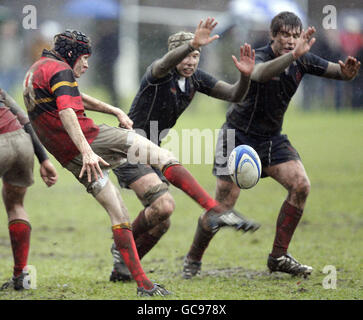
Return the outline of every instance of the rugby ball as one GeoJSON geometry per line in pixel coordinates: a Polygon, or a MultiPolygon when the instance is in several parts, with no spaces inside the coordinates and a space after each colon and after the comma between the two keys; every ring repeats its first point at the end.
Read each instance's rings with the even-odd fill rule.
{"type": "Polygon", "coordinates": [[[255,186],[259,180],[261,175],[261,162],[259,157],[256,151],[251,147],[247,145],[240,145],[234,148],[229,157],[228,162],[228,167],[229,173],[233,181],[239,188],[243,189],[247,189],[251,188],[255,186]]]}

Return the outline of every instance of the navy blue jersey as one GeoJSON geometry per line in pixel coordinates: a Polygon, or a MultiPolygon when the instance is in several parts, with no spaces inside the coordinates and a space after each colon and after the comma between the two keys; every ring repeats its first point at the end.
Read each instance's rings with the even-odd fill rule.
{"type": "MultiPolygon", "coordinates": [[[[315,75],[322,76],[326,70],[329,62],[311,53],[307,53],[295,61],[281,74],[264,83],[261,83],[251,80],[250,88],[244,100],[240,103],[235,103],[230,106],[227,113],[227,122],[236,128],[247,134],[265,137],[270,137],[280,133],[282,128],[283,118],[290,101],[297,89],[302,78],[306,73],[315,75]]],[[[256,49],[256,57],[255,64],[266,62],[275,58],[273,51],[269,44],[265,47],[256,49]]]]}
{"type": "MultiPolygon", "coordinates": [[[[137,94],[133,101],[131,108],[128,115],[134,123],[133,126],[134,129],[141,129],[145,131],[147,138],[159,145],[161,141],[154,141],[161,139],[167,135],[168,130],[174,126],[179,117],[190,104],[196,91],[209,95],[211,90],[215,85],[217,80],[213,77],[199,69],[190,77],[185,79],[185,92],[181,91],[178,84],[179,75],[175,68],[166,76],[159,79],[153,77],[152,72],[152,65],[148,67],[141,81],[141,85],[137,94]],[[157,121],[157,132],[150,133],[150,121],[157,121]],[[162,130],[161,136],[159,136],[162,130]]],[[[155,122],[152,126],[154,128],[155,122]]]]}

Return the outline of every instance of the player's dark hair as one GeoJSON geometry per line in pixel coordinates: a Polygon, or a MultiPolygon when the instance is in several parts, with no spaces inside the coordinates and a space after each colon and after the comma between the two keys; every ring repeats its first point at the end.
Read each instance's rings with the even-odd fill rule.
{"type": "Polygon", "coordinates": [[[298,29],[302,30],[302,23],[299,17],[293,13],[292,12],[284,11],[275,16],[272,20],[270,26],[270,30],[271,34],[275,37],[280,30],[284,27],[288,29],[298,29]]]}
{"type": "Polygon", "coordinates": [[[87,54],[91,55],[91,47],[90,40],[84,33],[74,30],[66,30],[64,33],[58,34],[54,36],[54,49],[60,56],[66,60],[69,65],[73,68],[76,62],[80,56],[87,54]]]}

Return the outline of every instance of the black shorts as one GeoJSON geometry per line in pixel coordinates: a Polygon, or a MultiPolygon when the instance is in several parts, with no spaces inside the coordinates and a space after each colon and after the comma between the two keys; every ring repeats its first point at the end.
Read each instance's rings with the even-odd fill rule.
{"type": "Polygon", "coordinates": [[[215,154],[213,169],[213,175],[224,180],[231,180],[228,170],[227,165],[229,155],[235,146],[241,145],[243,144],[251,146],[258,154],[261,160],[262,170],[261,178],[267,177],[268,175],[264,173],[263,168],[286,162],[292,160],[300,160],[300,156],[296,150],[291,144],[286,135],[279,134],[268,138],[246,135],[241,131],[235,128],[226,122],[222,127],[218,137],[215,154]],[[235,144],[228,142],[227,135],[227,129],[231,130],[235,130],[235,144]]]}
{"type": "Polygon", "coordinates": [[[158,175],[162,182],[169,184],[168,180],[165,177],[161,172],[161,171],[148,165],[144,164],[131,164],[127,162],[112,170],[117,177],[118,181],[121,188],[129,188],[129,185],[137,180],[142,177],[150,173],[155,173],[158,175]]]}

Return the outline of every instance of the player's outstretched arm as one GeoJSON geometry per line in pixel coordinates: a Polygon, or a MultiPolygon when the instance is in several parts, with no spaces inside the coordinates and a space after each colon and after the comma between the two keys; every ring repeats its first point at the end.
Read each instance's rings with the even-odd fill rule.
{"type": "Polygon", "coordinates": [[[315,27],[309,27],[306,31],[302,31],[294,49],[290,52],[282,55],[272,60],[262,63],[256,65],[252,74],[251,77],[252,80],[262,83],[270,80],[274,77],[280,74],[292,63],[310,50],[316,39],[311,37],[315,32],[315,27]]]}
{"type": "Polygon", "coordinates": [[[361,66],[361,62],[355,58],[350,56],[348,56],[344,63],[340,60],[339,59],[338,63],[329,62],[328,66],[325,73],[324,72],[323,77],[339,80],[344,80],[348,81],[354,79],[357,75],[361,66]]]}
{"type": "Polygon", "coordinates": [[[262,83],[266,82],[270,80],[274,77],[280,74],[294,61],[294,57],[291,51],[290,53],[285,54],[274,59],[266,62],[256,64],[253,71],[251,76],[251,80],[262,83]]]}
{"type": "Polygon", "coordinates": [[[96,181],[99,174],[103,179],[103,174],[99,164],[106,166],[110,165],[104,160],[96,154],[93,151],[85,137],[83,133],[74,110],[70,108],[60,110],[59,115],[62,123],[64,127],[71,139],[74,143],[82,156],[83,163],[79,178],[81,178],[84,174],[86,172],[88,178],[88,182],[92,182],[92,174],[94,177],[96,181]]]}
{"type": "Polygon", "coordinates": [[[218,23],[214,18],[207,18],[206,21],[201,20],[198,25],[196,29],[194,34],[194,38],[188,43],[182,45],[172,50],[167,53],[160,59],[155,62],[152,67],[152,75],[156,78],[160,78],[164,77],[174,68],[190,53],[210,43],[219,38],[218,35],[211,36],[211,33],[218,23]]]}
{"type": "Polygon", "coordinates": [[[236,83],[232,85],[227,83],[223,81],[218,81],[215,86],[211,91],[211,96],[224,100],[232,102],[240,102],[244,97],[248,90],[250,82],[250,77],[253,71],[254,66],[255,62],[255,51],[251,49],[251,46],[245,42],[244,46],[240,46],[240,56],[239,61],[234,55],[232,58],[236,67],[240,72],[240,79],[236,83]]]}
{"type": "Polygon", "coordinates": [[[116,107],[110,105],[95,98],[90,96],[83,93],[81,93],[82,100],[84,104],[85,108],[85,109],[114,115],[118,118],[119,124],[119,126],[131,130],[133,125],[133,121],[127,116],[127,114],[120,109],[116,107]]]}

